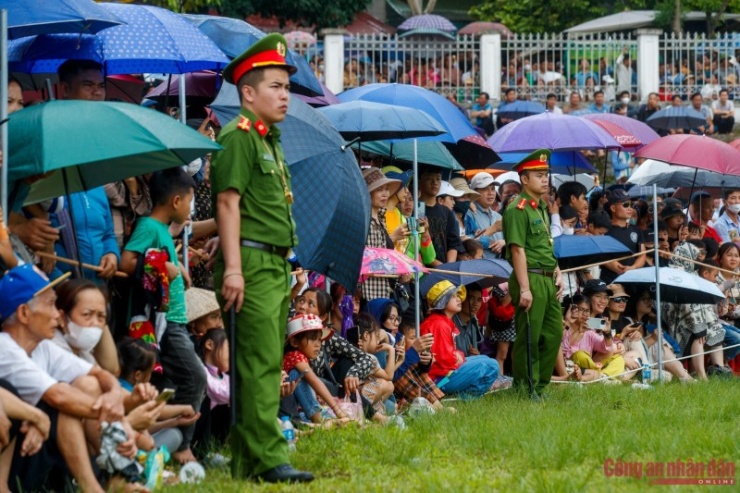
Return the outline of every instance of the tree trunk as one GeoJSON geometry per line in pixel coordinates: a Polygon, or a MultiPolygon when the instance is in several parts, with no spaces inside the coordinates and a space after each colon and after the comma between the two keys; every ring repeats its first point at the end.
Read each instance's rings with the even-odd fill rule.
{"type": "Polygon", "coordinates": [[[708,12],[706,13],[707,19],[707,38],[714,38],[716,29],[720,21],[721,17],[726,11],[729,6],[730,0],[724,0],[719,10],[713,14],[714,13],[708,12]]]}
{"type": "Polygon", "coordinates": [[[681,0],[674,0],[674,15],[672,25],[672,30],[676,35],[680,35],[681,31],[681,0]]]}
{"type": "Polygon", "coordinates": [[[423,0],[407,0],[407,4],[409,5],[411,12],[412,16],[421,15],[422,13],[422,8],[421,1],[423,0]]]}

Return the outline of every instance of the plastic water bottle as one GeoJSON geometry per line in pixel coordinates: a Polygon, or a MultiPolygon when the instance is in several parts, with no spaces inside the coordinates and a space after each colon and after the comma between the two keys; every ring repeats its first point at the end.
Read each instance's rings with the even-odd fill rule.
{"type": "Polygon", "coordinates": [[[283,416],[281,419],[281,429],[284,436],[288,444],[288,449],[290,453],[296,450],[295,440],[295,431],[294,427],[291,422],[289,416],[283,416]]]}
{"type": "Polygon", "coordinates": [[[183,466],[180,471],[179,478],[182,483],[191,483],[196,484],[201,482],[206,476],[206,472],[202,465],[197,462],[189,462],[183,466]]]}
{"type": "Polygon", "coordinates": [[[643,365],[642,374],[642,383],[649,384],[652,378],[652,370],[650,365],[649,364],[645,364],[643,365]]]}

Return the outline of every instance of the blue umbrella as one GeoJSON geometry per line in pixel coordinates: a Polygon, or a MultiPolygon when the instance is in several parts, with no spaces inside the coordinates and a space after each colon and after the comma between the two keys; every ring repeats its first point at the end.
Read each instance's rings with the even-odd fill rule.
{"type": "Polygon", "coordinates": [[[425,112],[417,109],[367,101],[357,100],[324,107],[318,109],[334,126],[344,138],[350,140],[359,139],[363,141],[372,141],[392,139],[404,139],[444,134],[446,130],[435,120],[425,112]]]}
{"type": "Polygon", "coordinates": [[[444,280],[448,280],[457,286],[462,285],[467,285],[475,283],[479,285],[483,288],[488,288],[508,281],[512,271],[512,267],[507,261],[499,259],[483,259],[460,261],[443,264],[437,267],[439,270],[461,272],[465,274],[457,274],[437,272],[433,272],[424,276],[420,281],[420,292],[422,296],[426,296],[427,292],[438,282],[444,280]]]}
{"type": "MultiPolygon", "coordinates": [[[[184,18],[214,42],[224,54],[233,59],[237,57],[258,40],[267,34],[242,20],[225,17],[202,15],[183,15],[184,18]]],[[[297,72],[290,77],[292,92],[313,96],[320,96],[325,93],[318,79],[304,58],[292,50],[288,50],[286,57],[286,62],[297,67],[297,72]]]]}
{"type": "MultiPolygon", "coordinates": [[[[578,173],[596,173],[599,171],[578,151],[556,151],[551,154],[550,164],[552,173],[572,175],[578,173]]],[[[489,166],[490,169],[496,169],[511,170],[513,165],[520,161],[530,153],[506,152],[508,153],[500,153],[501,161],[489,166]]]]}
{"type": "Polygon", "coordinates": [[[55,73],[60,64],[69,59],[85,59],[102,63],[107,74],[124,74],[153,72],[158,73],[184,73],[202,70],[221,70],[230,61],[211,40],[179,16],[169,10],[148,6],[117,4],[100,4],[108,11],[128,24],[107,29],[95,35],[42,35],[20,39],[10,42],[8,51],[11,70],[26,73],[55,73]]]}
{"type": "Polygon", "coordinates": [[[337,97],[343,102],[358,100],[370,101],[419,109],[427,113],[444,127],[447,133],[434,137],[426,137],[421,139],[425,139],[443,142],[461,165],[468,167],[479,167],[490,164],[498,160],[498,156],[479,135],[464,114],[452,103],[440,95],[426,89],[412,85],[400,84],[369,84],[340,93],[337,97]]]}
{"type": "Polygon", "coordinates": [[[496,113],[497,116],[513,120],[537,114],[543,113],[547,110],[541,103],[530,101],[517,100],[511,103],[504,104],[499,107],[496,113]]]}
{"type": "Polygon", "coordinates": [[[615,259],[632,254],[631,250],[623,244],[611,236],[562,235],[554,238],[554,253],[561,268],[572,268],[615,259]]]}
{"type": "MultiPolygon", "coordinates": [[[[359,278],[362,258],[370,221],[370,204],[366,186],[353,153],[350,149],[342,150],[345,142],[327,119],[316,110],[296,98],[291,98],[287,118],[279,126],[282,132],[281,141],[290,170],[295,198],[293,213],[297,228],[298,244],[295,250],[300,263],[304,268],[323,273],[353,292],[359,278]]],[[[225,123],[235,118],[239,111],[237,88],[231,84],[225,83],[211,107],[221,122],[225,123]]]]}
{"type": "Polygon", "coordinates": [[[666,130],[673,129],[690,129],[707,124],[706,117],[701,113],[692,108],[684,106],[675,107],[671,106],[656,112],[645,121],[649,126],[655,129],[662,129],[666,130]]]}
{"type": "Polygon", "coordinates": [[[121,20],[91,0],[56,0],[52,2],[48,0],[0,0],[0,9],[8,10],[8,39],[13,39],[42,34],[60,33],[93,34],[110,27],[122,24],[121,20]]]}

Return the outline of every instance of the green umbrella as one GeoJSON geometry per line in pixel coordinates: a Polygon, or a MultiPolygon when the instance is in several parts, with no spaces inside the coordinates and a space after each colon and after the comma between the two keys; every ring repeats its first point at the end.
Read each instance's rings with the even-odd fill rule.
{"type": "Polygon", "coordinates": [[[11,184],[11,194],[23,199],[25,183],[20,180],[46,174],[44,178],[34,182],[23,203],[29,204],[168,168],[184,165],[208,153],[222,149],[219,145],[172,118],[150,109],[127,103],[76,101],[51,101],[11,114],[9,122],[9,142],[8,179],[11,184]]]}
{"type": "MultiPolygon", "coordinates": [[[[457,170],[464,170],[460,163],[456,160],[445,146],[440,142],[419,140],[417,146],[418,163],[435,166],[446,169],[457,170]]],[[[413,140],[408,139],[401,141],[396,141],[392,143],[389,141],[381,141],[363,142],[360,144],[355,144],[353,147],[372,153],[394,158],[401,161],[413,162],[413,140]]]]}

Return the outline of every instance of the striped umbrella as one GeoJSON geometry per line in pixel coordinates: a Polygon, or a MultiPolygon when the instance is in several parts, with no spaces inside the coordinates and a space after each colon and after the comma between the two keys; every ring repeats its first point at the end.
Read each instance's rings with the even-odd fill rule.
{"type": "Polygon", "coordinates": [[[457,29],[454,24],[444,17],[438,15],[428,14],[423,14],[421,15],[413,16],[405,20],[402,24],[398,26],[398,30],[427,29],[436,29],[448,32],[457,32],[457,29]]]}

